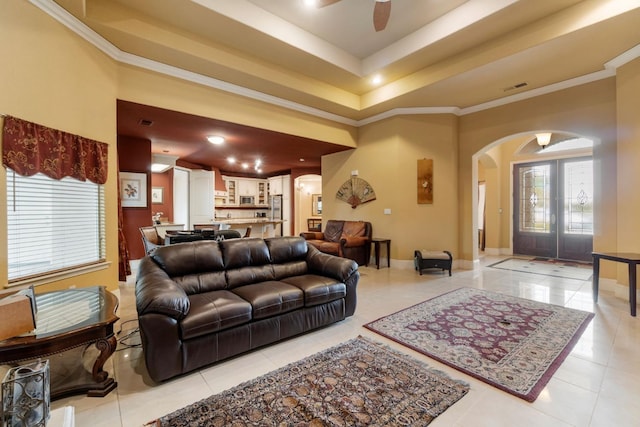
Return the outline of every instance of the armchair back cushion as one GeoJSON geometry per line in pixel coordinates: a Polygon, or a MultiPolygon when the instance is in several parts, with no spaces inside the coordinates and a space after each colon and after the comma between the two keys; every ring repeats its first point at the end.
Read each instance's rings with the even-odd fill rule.
{"type": "Polygon", "coordinates": [[[325,228],[323,240],[330,242],[339,242],[343,232],[343,227],[346,221],[336,220],[329,220],[325,228]]]}

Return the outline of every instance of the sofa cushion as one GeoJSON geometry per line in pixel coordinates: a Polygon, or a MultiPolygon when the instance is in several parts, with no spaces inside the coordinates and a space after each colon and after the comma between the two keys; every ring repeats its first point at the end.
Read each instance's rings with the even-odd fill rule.
{"type": "Polygon", "coordinates": [[[150,255],[154,262],[159,266],[167,273],[169,277],[173,277],[200,273],[208,273],[218,271],[223,271],[225,267],[223,260],[222,253],[217,242],[213,241],[199,241],[186,244],[164,246],[158,248],[150,255]]]}
{"type": "Polygon", "coordinates": [[[358,237],[362,237],[366,236],[366,223],[362,221],[345,221],[342,230],[341,238],[358,237]]]}
{"type": "Polygon", "coordinates": [[[231,290],[237,295],[250,303],[253,309],[253,319],[259,319],[269,317],[291,311],[304,306],[304,296],[302,290],[295,286],[278,281],[268,281],[239,287],[231,290]]]}
{"type": "Polygon", "coordinates": [[[345,221],[341,220],[328,220],[325,228],[324,235],[324,240],[331,242],[339,242],[340,238],[342,234],[345,221]]]}
{"type": "Polygon", "coordinates": [[[283,279],[283,282],[293,285],[301,289],[304,293],[305,306],[309,307],[326,303],[342,298],[346,297],[346,285],[338,280],[329,277],[310,274],[292,277],[283,279]]]}
{"type": "Polygon", "coordinates": [[[223,255],[225,268],[228,270],[233,269],[251,266],[260,266],[271,263],[270,253],[264,240],[260,239],[232,239],[219,242],[223,255]]]}
{"type": "Polygon", "coordinates": [[[192,295],[189,297],[190,303],[190,309],[188,315],[180,322],[181,334],[183,339],[188,339],[197,337],[202,335],[209,334],[248,322],[252,319],[252,307],[247,301],[239,297],[233,293],[225,290],[220,290],[192,295]]]}

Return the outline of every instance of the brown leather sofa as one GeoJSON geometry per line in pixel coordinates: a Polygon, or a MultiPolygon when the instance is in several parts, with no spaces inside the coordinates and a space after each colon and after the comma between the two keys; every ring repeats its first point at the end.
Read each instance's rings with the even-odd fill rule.
{"type": "Polygon", "coordinates": [[[304,232],[300,233],[301,237],[305,238],[309,244],[317,248],[322,252],[347,258],[354,260],[360,265],[368,265],[371,251],[372,226],[370,222],[362,221],[328,220],[326,224],[324,232],[304,232]]]}
{"type": "Polygon", "coordinates": [[[356,306],[356,289],[360,274],[354,261],[322,253],[299,237],[279,237],[267,239],[252,238],[217,241],[199,241],[160,247],[141,260],[136,283],[136,304],[145,362],[151,379],[159,382],[241,353],[334,323],[354,314],[356,306]]]}

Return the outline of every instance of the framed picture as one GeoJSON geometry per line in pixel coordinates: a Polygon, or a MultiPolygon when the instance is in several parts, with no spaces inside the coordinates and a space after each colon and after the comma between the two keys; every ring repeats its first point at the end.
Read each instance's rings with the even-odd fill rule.
{"type": "Polygon", "coordinates": [[[122,207],[147,207],[147,177],[146,173],[120,172],[120,194],[122,207]]]}
{"type": "Polygon", "coordinates": [[[419,159],[417,165],[417,204],[433,204],[434,191],[433,180],[433,159],[419,159]]]}
{"type": "Polygon", "coordinates": [[[312,197],[312,216],[318,216],[322,215],[322,195],[320,194],[313,194],[312,197]]]}
{"type": "Polygon", "coordinates": [[[152,187],[151,198],[152,203],[155,204],[162,204],[163,202],[163,187],[152,187]]]}

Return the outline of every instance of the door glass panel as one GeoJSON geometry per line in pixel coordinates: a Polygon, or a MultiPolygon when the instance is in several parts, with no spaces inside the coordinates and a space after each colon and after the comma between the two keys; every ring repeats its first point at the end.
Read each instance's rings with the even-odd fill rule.
{"type": "Polygon", "coordinates": [[[563,232],[566,234],[574,234],[593,235],[593,169],[591,160],[585,160],[586,161],[570,162],[564,163],[564,194],[563,207],[564,223],[563,232]]]}
{"type": "Polygon", "coordinates": [[[550,175],[551,169],[549,164],[523,167],[519,170],[520,190],[520,207],[519,230],[523,232],[549,233],[551,229],[551,204],[553,200],[551,196],[550,175]]]}

